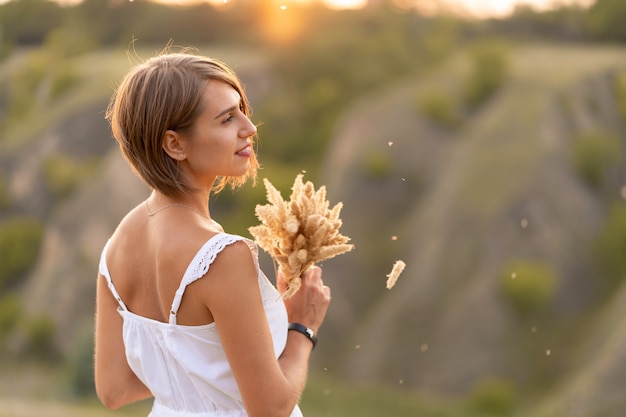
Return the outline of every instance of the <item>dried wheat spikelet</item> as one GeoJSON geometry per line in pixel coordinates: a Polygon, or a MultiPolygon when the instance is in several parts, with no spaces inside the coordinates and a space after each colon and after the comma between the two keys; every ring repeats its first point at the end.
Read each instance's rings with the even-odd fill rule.
{"type": "Polygon", "coordinates": [[[406,265],[403,261],[399,260],[394,263],[392,270],[387,276],[388,277],[386,285],[387,289],[391,289],[396,283],[400,274],[402,273],[406,265]]]}
{"type": "Polygon", "coordinates": [[[287,291],[282,295],[285,299],[291,297],[301,285],[301,273],[314,264],[352,250],[354,245],[346,243],[351,239],[339,233],[342,222],[339,216],[343,205],[340,201],[331,210],[330,203],[326,199],[326,190],[323,185],[316,191],[311,181],[303,182],[301,173],[295,179],[289,201],[284,201],[279,191],[265,177],[264,182],[269,204],[255,206],[255,213],[261,224],[248,228],[258,246],[266,251],[278,265],[287,284],[287,291]]]}

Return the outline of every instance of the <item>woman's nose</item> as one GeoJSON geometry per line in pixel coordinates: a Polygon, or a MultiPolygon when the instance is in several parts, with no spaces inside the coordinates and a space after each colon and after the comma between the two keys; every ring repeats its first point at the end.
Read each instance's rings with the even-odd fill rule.
{"type": "Polygon", "coordinates": [[[256,127],[248,117],[246,117],[246,121],[240,132],[241,136],[244,137],[250,137],[256,135],[257,131],[256,127]]]}

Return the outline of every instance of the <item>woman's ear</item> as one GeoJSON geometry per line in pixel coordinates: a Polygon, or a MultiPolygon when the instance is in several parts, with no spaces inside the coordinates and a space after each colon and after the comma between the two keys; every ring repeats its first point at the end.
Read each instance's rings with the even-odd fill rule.
{"type": "Polygon", "coordinates": [[[176,132],[172,130],[167,130],[164,135],[162,142],[162,146],[165,152],[173,159],[177,161],[183,161],[186,157],[185,146],[185,142],[181,136],[176,132]]]}

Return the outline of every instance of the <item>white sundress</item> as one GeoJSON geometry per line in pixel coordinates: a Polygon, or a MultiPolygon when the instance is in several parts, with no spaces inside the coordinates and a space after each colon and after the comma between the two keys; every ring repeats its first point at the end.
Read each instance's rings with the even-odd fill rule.
{"type": "MultiPolygon", "coordinates": [[[[188,266],[173,300],[168,323],[158,321],[134,314],[128,310],[115,288],[106,263],[107,242],[102,251],[99,268],[101,274],[106,278],[109,288],[119,304],[118,311],[123,319],[123,336],[128,364],[137,376],[150,390],[154,397],[154,404],[148,417],[247,417],[241,395],[222,347],[215,323],[196,326],[177,325],[176,315],[187,285],[204,276],[219,253],[227,246],[238,241],[245,241],[252,251],[258,273],[259,286],[272,337],[277,359],[285,348],[287,337],[287,313],[279,293],[259,268],[257,247],[253,242],[240,236],[221,233],[211,238],[202,246],[188,266]]],[[[296,406],[290,417],[303,417],[300,408],[296,406]]]]}

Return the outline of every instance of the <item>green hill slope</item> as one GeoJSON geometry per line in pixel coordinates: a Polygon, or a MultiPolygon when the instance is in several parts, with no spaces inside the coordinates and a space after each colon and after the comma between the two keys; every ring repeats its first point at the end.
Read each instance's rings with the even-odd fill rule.
{"type": "MultiPolygon", "coordinates": [[[[328,264],[326,271],[334,290],[327,349],[333,367],[355,381],[384,381],[448,395],[464,395],[490,377],[514,384],[521,397],[531,398],[562,386],[572,410],[575,402],[592,402],[584,416],[601,409],[593,389],[623,380],[626,372],[618,365],[626,340],[620,337],[620,326],[605,326],[603,316],[624,317],[623,307],[613,304],[612,313],[604,313],[602,287],[594,271],[590,247],[606,216],[607,205],[618,198],[624,176],[620,173],[605,191],[594,190],[582,181],[571,164],[572,144],[581,133],[592,131],[617,131],[624,141],[624,123],[616,107],[613,87],[615,71],[626,67],[623,50],[597,47],[518,47],[511,56],[511,76],[500,92],[454,129],[438,127],[417,112],[416,101],[435,86],[460,86],[468,65],[462,55],[427,77],[404,82],[362,103],[346,115],[327,157],[324,180],[329,186],[332,198],[344,201],[345,233],[353,238],[357,251],[328,264]],[[546,266],[556,275],[557,289],[544,310],[520,316],[502,290],[504,280],[518,278],[508,265],[515,259],[546,266]],[[396,259],[403,259],[408,266],[393,290],[385,289],[386,275],[396,259]],[[382,174],[373,175],[371,160],[378,158],[387,164],[382,174]],[[566,378],[578,374],[577,388],[569,387],[566,378]],[[592,336],[596,342],[594,353],[585,347],[592,336]],[[608,355],[595,361],[599,351],[608,355]]],[[[626,401],[615,398],[612,406],[626,412],[626,401]]],[[[563,402],[552,408],[563,411],[563,402]]]]}
{"type": "MultiPolygon", "coordinates": [[[[321,183],[327,184],[331,202],[343,200],[344,233],[351,237],[357,249],[324,264],[326,281],[333,287],[333,303],[314,358],[313,371],[325,370],[353,382],[371,383],[462,398],[490,377],[512,385],[523,407],[528,401],[539,416],[604,415],[605,406],[615,413],[626,412],[626,402],[618,394],[626,375],[618,363],[626,349],[622,326],[624,288],[607,297],[594,269],[590,248],[626,178],[623,162],[602,190],[585,185],[573,167],[571,157],[576,138],[583,132],[612,131],[624,138],[624,122],[616,107],[613,87],[615,72],[626,68],[626,56],[622,49],[594,46],[528,46],[512,50],[509,81],[491,99],[452,126],[441,126],[425,117],[418,109],[420,100],[437,90],[452,94],[461,90],[470,67],[464,53],[423,77],[404,79],[365,98],[345,114],[323,164],[321,183]],[[516,260],[547,267],[556,276],[555,294],[549,293],[545,309],[520,315],[503,289],[503,282],[523,279],[522,269],[509,265],[516,260]],[[394,289],[385,289],[386,276],[396,258],[408,264],[394,289]]],[[[46,220],[46,231],[40,258],[20,289],[29,314],[44,313],[54,319],[61,348],[68,355],[92,324],[97,262],[102,246],[125,211],[143,199],[148,192],[123,162],[102,118],[107,96],[129,62],[118,52],[101,52],[75,58],[80,81],[47,112],[45,100],[38,103],[42,116],[33,122],[4,127],[0,162],[16,207],[46,220]],[[54,155],[70,156],[77,167],[95,157],[98,162],[92,172],[71,171],[80,177],[71,192],[60,197],[51,190],[45,163],[54,155]]],[[[270,93],[264,57],[231,51],[214,52],[240,71],[254,103],[270,93]]],[[[12,60],[0,72],[7,75],[21,64],[12,60]]]]}

